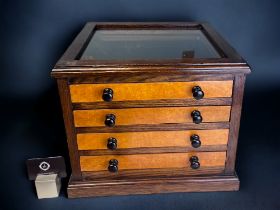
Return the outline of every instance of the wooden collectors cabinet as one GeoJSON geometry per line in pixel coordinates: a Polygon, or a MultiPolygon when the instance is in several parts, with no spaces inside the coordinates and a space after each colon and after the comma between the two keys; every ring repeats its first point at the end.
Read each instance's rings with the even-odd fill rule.
{"type": "Polygon", "coordinates": [[[239,181],[235,173],[235,161],[245,76],[251,70],[247,64],[208,24],[200,23],[87,23],[56,65],[51,74],[57,79],[67,136],[72,173],[68,187],[68,196],[73,197],[180,192],[211,191],[230,191],[239,189],[239,181]]]}

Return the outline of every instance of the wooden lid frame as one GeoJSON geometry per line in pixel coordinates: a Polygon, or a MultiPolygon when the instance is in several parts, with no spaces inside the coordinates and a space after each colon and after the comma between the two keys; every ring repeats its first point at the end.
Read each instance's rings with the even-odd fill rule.
{"type": "Polygon", "coordinates": [[[81,74],[84,76],[100,74],[125,73],[193,73],[191,74],[212,73],[216,74],[222,73],[239,74],[237,73],[245,74],[250,73],[250,67],[242,57],[207,23],[189,22],[116,22],[89,22],[84,27],[57,63],[52,71],[51,75],[56,78],[65,77],[75,77],[81,74]],[[180,29],[197,29],[203,32],[222,58],[195,58],[173,59],[151,60],[79,60],[80,57],[86,48],[94,33],[97,29],[107,29],[111,30],[116,29],[180,29]]]}

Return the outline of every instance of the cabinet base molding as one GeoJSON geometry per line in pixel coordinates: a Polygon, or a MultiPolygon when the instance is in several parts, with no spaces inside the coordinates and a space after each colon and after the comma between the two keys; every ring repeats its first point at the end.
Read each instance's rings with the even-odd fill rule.
{"type": "Polygon", "coordinates": [[[195,177],[168,177],[160,178],[156,177],[147,179],[140,178],[131,180],[132,179],[112,180],[99,180],[93,181],[89,180],[77,181],[70,179],[67,191],[68,191],[68,198],[91,197],[104,196],[119,195],[142,194],[170,193],[173,192],[199,192],[222,191],[235,191],[239,190],[239,178],[235,175],[218,175],[195,177]]]}

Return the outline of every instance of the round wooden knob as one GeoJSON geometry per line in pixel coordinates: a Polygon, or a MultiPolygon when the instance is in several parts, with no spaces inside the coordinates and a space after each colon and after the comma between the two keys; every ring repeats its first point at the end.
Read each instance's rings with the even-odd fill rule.
{"type": "Polygon", "coordinates": [[[116,116],[113,114],[107,114],[105,118],[105,125],[109,127],[113,127],[115,124],[116,116]]]}
{"type": "Polygon", "coordinates": [[[200,138],[197,134],[193,134],[190,138],[191,143],[192,147],[197,148],[201,146],[201,143],[200,138]]]}
{"type": "Polygon", "coordinates": [[[197,100],[199,100],[203,98],[204,97],[204,93],[201,88],[200,86],[194,86],[192,89],[193,97],[197,100]]]}
{"type": "Polygon", "coordinates": [[[202,117],[200,111],[196,110],[195,110],[191,113],[192,119],[193,117],[193,122],[197,124],[201,123],[203,118],[202,117]]]}
{"type": "Polygon", "coordinates": [[[107,144],[107,148],[111,150],[116,150],[117,148],[117,139],[112,137],[111,136],[108,140],[107,144]]]}
{"type": "Polygon", "coordinates": [[[111,172],[117,172],[118,170],[118,160],[114,159],[111,159],[109,162],[108,170],[111,172]]]}
{"type": "Polygon", "coordinates": [[[113,100],[113,90],[110,88],[105,88],[103,91],[103,95],[102,96],[103,100],[109,102],[113,100]]]}
{"type": "Polygon", "coordinates": [[[190,167],[193,169],[198,169],[200,166],[199,160],[197,156],[192,156],[189,161],[190,161],[190,167]]]}

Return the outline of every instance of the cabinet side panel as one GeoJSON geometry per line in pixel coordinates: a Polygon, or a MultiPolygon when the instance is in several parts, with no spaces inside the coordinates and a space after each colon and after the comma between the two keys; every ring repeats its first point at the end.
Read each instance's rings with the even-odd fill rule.
{"type": "Polygon", "coordinates": [[[67,137],[68,147],[72,172],[72,178],[75,180],[79,180],[81,177],[80,165],[79,161],[78,148],[76,138],[76,133],[73,121],[73,117],[72,106],[70,97],[70,93],[67,79],[58,79],[57,81],[59,92],[61,104],[63,112],[63,115],[66,133],[67,137]]]}
{"type": "Polygon", "coordinates": [[[230,117],[230,126],[229,137],[227,154],[226,163],[225,173],[234,173],[235,169],[236,154],[237,148],[238,139],[240,123],[240,118],[241,114],[242,104],[244,89],[245,79],[245,75],[241,74],[243,75],[236,75],[234,81],[233,94],[232,107],[230,117]]]}

